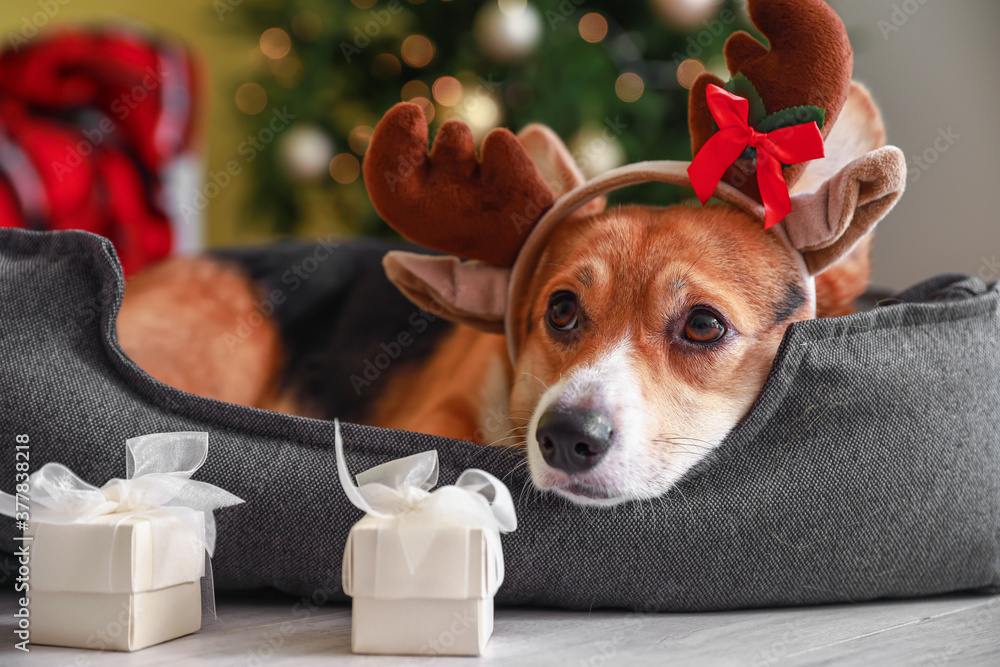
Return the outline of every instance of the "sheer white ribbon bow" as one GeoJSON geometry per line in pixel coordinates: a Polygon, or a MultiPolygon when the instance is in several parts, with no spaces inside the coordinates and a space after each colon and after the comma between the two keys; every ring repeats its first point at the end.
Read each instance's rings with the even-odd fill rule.
{"type": "MultiPolygon", "coordinates": [[[[29,477],[30,517],[33,522],[56,524],[86,523],[97,516],[140,511],[157,508],[170,512],[171,507],[183,507],[205,512],[205,546],[210,557],[214,552],[217,531],[212,510],[244,502],[240,498],[216,486],[190,478],[206,461],[208,450],[208,432],[176,432],[144,435],[126,441],[126,479],[113,479],[99,488],[81,479],[64,465],[57,463],[48,463],[29,477]]],[[[0,514],[14,517],[16,511],[15,496],[0,492],[0,514]]],[[[197,533],[201,525],[187,519],[189,512],[177,513],[197,533]]]]}
{"type": "MultiPolygon", "coordinates": [[[[217,531],[212,510],[245,502],[238,497],[214,485],[190,479],[205,462],[208,451],[208,432],[176,432],[144,435],[126,441],[126,479],[112,479],[99,488],[83,480],[61,463],[48,463],[29,477],[28,510],[32,522],[62,525],[86,523],[99,516],[121,514],[123,518],[154,509],[172,514],[190,531],[192,539],[203,543],[209,558],[214,552],[217,531]],[[204,512],[204,524],[197,513],[204,512]]],[[[0,514],[14,517],[19,514],[16,497],[0,491],[0,514]]],[[[206,581],[211,579],[210,569],[206,569],[206,581]]]]}
{"type": "Polygon", "coordinates": [[[497,585],[502,583],[504,571],[499,534],[516,531],[517,521],[511,494],[505,485],[493,475],[479,469],[468,469],[461,473],[454,486],[446,486],[430,491],[437,484],[439,471],[437,451],[432,450],[388,462],[356,475],[358,487],[352,481],[346,463],[339,421],[335,425],[335,443],[339,480],[348,498],[356,507],[377,518],[396,520],[399,526],[399,534],[411,573],[416,570],[434,538],[434,531],[427,526],[481,528],[496,559],[497,585]]]}

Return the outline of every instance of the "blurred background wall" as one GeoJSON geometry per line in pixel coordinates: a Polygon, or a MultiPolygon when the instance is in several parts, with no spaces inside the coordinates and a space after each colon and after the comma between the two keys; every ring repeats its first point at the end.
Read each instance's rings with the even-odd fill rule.
{"type": "Polygon", "coordinates": [[[900,289],[932,274],[954,271],[978,274],[989,282],[1000,279],[1000,216],[997,205],[1000,176],[1000,128],[997,124],[1000,94],[997,66],[1000,61],[1000,4],[981,0],[864,0],[842,0],[831,3],[846,22],[856,49],[855,78],[869,84],[883,110],[891,141],[906,152],[910,174],[907,193],[893,213],[880,226],[876,237],[874,282],[900,289]]]}
{"type": "MultiPolygon", "coordinates": [[[[257,243],[287,235],[314,238],[322,234],[389,233],[370,211],[358,173],[371,127],[391,104],[405,98],[422,104],[434,127],[454,116],[472,125],[478,136],[497,124],[517,128],[535,119],[553,125],[591,174],[627,161],[690,157],[685,121],[686,85],[704,69],[719,72],[725,36],[747,26],[741,2],[707,0],[392,0],[182,0],[136,2],[127,0],[5,0],[0,6],[0,34],[6,47],[64,25],[136,22],[183,40],[203,64],[199,134],[205,180],[193,193],[206,246],[257,243]],[[247,138],[258,137],[284,108],[291,116],[260,149],[247,150],[247,138]],[[223,186],[205,190],[213,175],[223,186]],[[223,176],[235,161],[239,174],[223,176]]],[[[904,200],[878,230],[874,282],[898,289],[936,273],[958,270],[1000,280],[1000,229],[994,207],[1000,138],[995,119],[1000,100],[995,69],[1000,57],[1000,14],[995,3],[981,0],[832,0],[850,32],[857,53],[855,77],[869,85],[884,110],[891,142],[905,149],[913,174],[904,200]]],[[[621,197],[666,202],[677,195],[641,187],[621,197]]]]}

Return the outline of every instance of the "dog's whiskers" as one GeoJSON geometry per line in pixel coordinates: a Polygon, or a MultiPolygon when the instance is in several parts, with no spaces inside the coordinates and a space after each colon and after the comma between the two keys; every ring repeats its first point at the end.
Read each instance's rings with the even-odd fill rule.
{"type": "Polygon", "coordinates": [[[688,442],[701,443],[707,446],[714,447],[719,443],[716,443],[687,436],[682,436],[675,434],[662,433],[653,441],[656,442],[683,441],[688,442]]]}
{"type": "Polygon", "coordinates": [[[543,387],[547,390],[550,388],[548,384],[544,382],[541,378],[537,377],[537,376],[527,372],[522,372],[522,381],[525,376],[533,378],[542,384],[543,387]]]}
{"type": "Polygon", "coordinates": [[[497,439],[492,442],[485,445],[487,447],[495,447],[499,449],[506,448],[510,448],[517,445],[499,445],[498,443],[514,439],[517,440],[521,440],[523,436],[515,434],[511,434],[497,439]]]}
{"type": "Polygon", "coordinates": [[[544,380],[536,375],[526,372],[521,373],[521,382],[527,377],[533,378],[539,381],[544,388],[545,386],[545,391],[549,391],[549,385],[546,384],[544,380]]]}
{"type": "Polygon", "coordinates": [[[516,424],[521,423],[517,426],[520,428],[526,428],[530,420],[526,418],[520,417],[510,417],[499,420],[501,422],[509,422],[512,424],[516,424]]]}
{"type": "Polygon", "coordinates": [[[529,460],[525,459],[519,463],[509,470],[506,474],[501,477],[501,481],[505,481],[509,476],[513,474],[520,469],[527,466],[529,460]]]}
{"type": "MultiPolygon", "coordinates": [[[[488,447],[492,447],[498,444],[498,443],[513,439],[520,441],[525,439],[525,435],[522,431],[528,427],[526,426],[518,426],[509,430],[501,437],[486,445],[488,447]]],[[[515,446],[520,446],[520,443],[515,443],[515,446]]]]}

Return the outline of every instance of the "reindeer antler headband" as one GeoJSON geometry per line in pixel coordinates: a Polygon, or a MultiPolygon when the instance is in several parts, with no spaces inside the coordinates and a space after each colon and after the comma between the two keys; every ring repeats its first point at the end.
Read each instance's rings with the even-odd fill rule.
{"type": "MultiPolygon", "coordinates": [[[[375,129],[364,163],[365,182],[376,211],[404,237],[429,248],[449,253],[448,257],[390,253],[384,261],[388,276],[406,296],[422,307],[445,301],[452,318],[488,331],[506,332],[512,360],[518,343],[509,306],[528,280],[552,229],[612,190],[649,181],[693,187],[703,203],[713,196],[772,226],[787,244],[802,256],[802,271],[809,280],[844,254],[843,241],[855,233],[854,243],[891,209],[903,192],[906,162],[898,149],[886,147],[847,164],[813,192],[789,196],[789,190],[804,173],[806,162],[823,156],[823,143],[833,129],[852,88],[853,53],[841,20],[823,0],[749,0],[751,20],[772,44],[770,50],[745,33],[736,33],[726,42],[725,55],[733,77],[728,83],[710,74],[702,74],[691,89],[689,116],[694,162],[643,162],[610,171],[557,195],[537,166],[539,146],[563,146],[549,129],[534,125],[517,136],[505,129],[494,129],[485,139],[478,160],[470,129],[454,120],[443,124],[429,153],[427,124],[419,106],[402,102],[389,111],[375,129]]],[[[565,173],[550,174],[556,183],[576,168],[564,147],[554,161],[565,173]]]]}

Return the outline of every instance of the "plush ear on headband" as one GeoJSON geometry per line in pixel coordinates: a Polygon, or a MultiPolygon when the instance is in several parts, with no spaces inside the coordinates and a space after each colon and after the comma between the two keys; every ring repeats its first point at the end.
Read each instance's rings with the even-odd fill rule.
{"type": "Polygon", "coordinates": [[[413,303],[434,315],[490,333],[503,333],[508,294],[510,270],[474,260],[463,262],[455,256],[422,254],[391,250],[383,259],[383,266],[389,280],[413,303]]]}
{"type": "Polygon", "coordinates": [[[802,253],[809,273],[815,275],[821,273],[851,251],[895,205],[903,194],[906,178],[905,156],[899,148],[888,146],[871,152],[848,165],[832,179],[827,181],[815,192],[792,197],[792,212],[783,223],[792,245],[802,253]]]}
{"type": "Polygon", "coordinates": [[[793,190],[792,212],[782,224],[793,246],[802,253],[808,270],[813,276],[821,273],[847,254],[887,215],[903,194],[906,180],[906,159],[899,149],[885,146],[886,134],[881,115],[867,88],[856,82],[852,82],[849,95],[840,115],[840,120],[827,138],[826,149],[827,157],[810,163],[793,190]]]}
{"type": "MultiPolygon", "coordinates": [[[[535,123],[527,126],[517,135],[518,140],[527,152],[535,166],[553,191],[557,198],[586,183],[586,178],[577,165],[570,152],[559,136],[547,126],[535,123]]],[[[600,196],[579,209],[578,214],[593,215],[602,212],[606,206],[606,198],[600,196]]]]}

